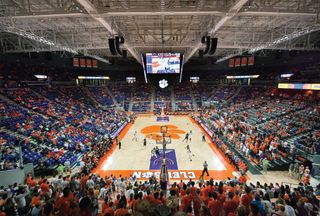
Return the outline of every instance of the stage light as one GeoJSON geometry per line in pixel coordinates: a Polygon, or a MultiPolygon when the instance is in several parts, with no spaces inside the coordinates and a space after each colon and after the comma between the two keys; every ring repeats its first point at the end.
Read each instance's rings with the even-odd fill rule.
{"type": "Polygon", "coordinates": [[[254,79],[259,77],[261,75],[242,75],[238,76],[226,76],[227,79],[245,79],[254,78],[254,79]]]}

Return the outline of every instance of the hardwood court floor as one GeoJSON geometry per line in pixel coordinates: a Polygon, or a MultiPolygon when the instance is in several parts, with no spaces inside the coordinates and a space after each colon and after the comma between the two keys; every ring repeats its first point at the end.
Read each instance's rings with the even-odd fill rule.
{"type": "MultiPolygon", "coordinates": [[[[209,140],[206,136],[206,142],[202,142],[202,129],[187,116],[169,116],[170,122],[156,122],[156,116],[140,116],[135,120],[134,124],[127,126],[120,136],[121,144],[121,150],[117,146],[113,146],[113,150],[99,162],[99,166],[93,171],[103,176],[113,174],[117,176],[129,176],[134,173],[140,179],[148,178],[151,174],[159,175],[159,170],[150,169],[154,160],[151,160],[151,151],[156,145],[156,134],[160,134],[159,127],[163,125],[167,125],[172,138],[172,143],[167,145],[167,149],[171,151],[171,154],[176,154],[172,159],[173,163],[176,163],[177,169],[169,170],[169,176],[173,179],[198,179],[202,172],[204,161],[207,161],[210,175],[217,180],[225,179],[228,177],[234,178],[233,173],[235,170],[231,165],[226,162],[223,156],[209,140]],[[184,139],[186,133],[192,131],[192,136],[191,141],[188,141],[192,154],[192,161],[190,161],[186,146],[184,139]],[[147,135],[147,146],[143,147],[143,140],[147,135]],[[137,133],[137,141],[133,140],[135,130],[137,133]]],[[[160,149],[163,147],[158,145],[160,149]]]]}

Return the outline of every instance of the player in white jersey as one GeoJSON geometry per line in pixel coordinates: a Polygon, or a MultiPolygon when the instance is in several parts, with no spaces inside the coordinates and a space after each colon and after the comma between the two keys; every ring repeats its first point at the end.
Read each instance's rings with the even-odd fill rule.
{"type": "Polygon", "coordinates": [[[195,155],[193,154],[192,153],[189,145],[186,146],[188,156],[190,161],[192,161],[192,157],[195,155]]]}
{"type": "Polygon", "coordinates": [[[132,141],[136,141],[137,143],[137,131],[135,131],[133,135],[133,137],[132,141]]]}
{"type": "Polygon", "coordinates": [[[151,151],[151,157],[153,157],[157,158],[156,149],[154,147],[151,151]]]}

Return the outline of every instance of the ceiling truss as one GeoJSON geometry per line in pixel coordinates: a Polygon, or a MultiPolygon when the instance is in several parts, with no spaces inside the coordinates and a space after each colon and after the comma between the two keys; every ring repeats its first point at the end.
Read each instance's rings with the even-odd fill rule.
{"type": "Polygon", "coordinates": [[[126,43],[124,48],[128,50],[131,56],[140,62],[140,55],[147,52],[181,52],[185,54],[186,60],[197,55],[197,50],[202,47],[200,40],[203,35],[210,35],[218,38],[218,45],[215,55],[219,58],[243,52],[266,44],[270,44],[276,39],[289,35],[307,28],[315,29],[312,33],[266,47],[266,49],[319,50],[320,46],[320,23],[319,19],[320,1],[315,0],[183,0],[43,0],[1,0],[0,5],[0,52],[58,51],[63,46],[83,53],[105,57],[110,56],[106,38],[117,35],[124,36],[126,43]],[[14,34],[7,29],[14,29],[32,34],[60,45],[53,46],[14,34]]]}

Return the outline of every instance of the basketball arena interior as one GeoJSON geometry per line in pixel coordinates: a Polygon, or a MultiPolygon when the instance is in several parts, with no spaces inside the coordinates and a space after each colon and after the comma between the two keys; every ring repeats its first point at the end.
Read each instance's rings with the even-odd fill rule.
{"type": "Polygon", "coordinates": [[[128,215],[151,216],[317,216],[320,212],[320,0],[15,0],[0,0],[0,215],[5,216],[123,216],[128,215]]]}

